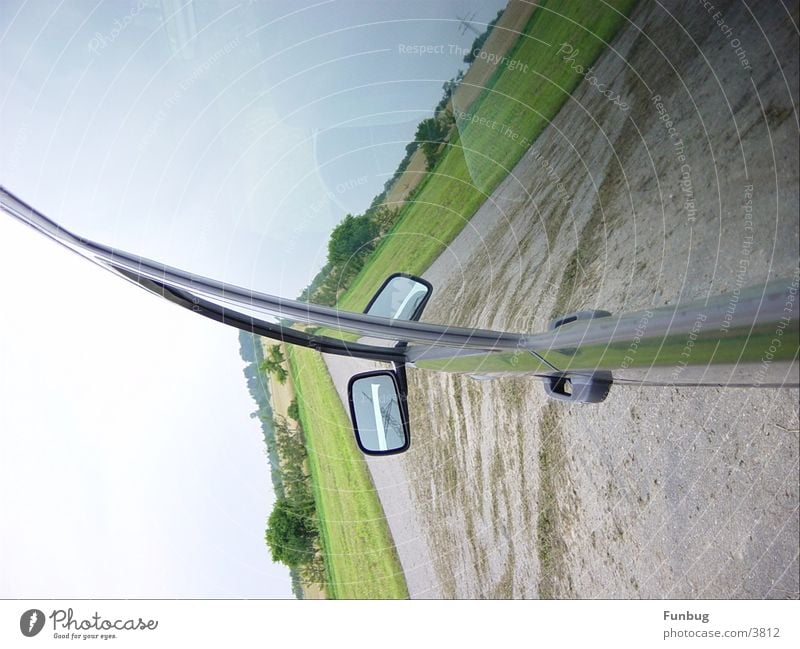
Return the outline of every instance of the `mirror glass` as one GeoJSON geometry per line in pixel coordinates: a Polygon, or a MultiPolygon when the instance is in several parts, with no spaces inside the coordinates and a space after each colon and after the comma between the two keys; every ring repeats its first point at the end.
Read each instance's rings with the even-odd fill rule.
{"type": "Polygon", "coordinates": [[[358,444],[365,453],[377,455],[395,453],[405,450],[409,444],[408,426],[401,404],[397,381],[392,371],[362,373],[351,378],[348,391],[352,419],[358,444]]]}
{"type": "Polygon", "coordinates": [[[389,277],[373,298],[365,310],[366,314],[405,320],[418,320],[429,297],[432,289],[430,283],[417,277],[401,274],[396,274],[389,277]]]}

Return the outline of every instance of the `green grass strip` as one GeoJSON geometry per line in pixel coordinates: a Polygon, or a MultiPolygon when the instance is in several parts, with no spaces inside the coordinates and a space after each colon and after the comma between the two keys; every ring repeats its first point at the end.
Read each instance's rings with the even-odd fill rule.
{"type": "Polygon", "coordinates": [[[307,448],[328,580],[328,597],[335,599],[357,599],[408,598],[407,586],[386,519],[363,456],[356,446],[349,418],[343,407],[321,355],[309,349],[287,345],[289,363],[307,448]]]}

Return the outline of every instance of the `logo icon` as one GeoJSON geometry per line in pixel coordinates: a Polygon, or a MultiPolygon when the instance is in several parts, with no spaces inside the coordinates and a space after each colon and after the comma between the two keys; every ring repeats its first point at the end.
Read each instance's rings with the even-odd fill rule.
{"type": "Polygon", "coordinates": [[[23,635],[27,637],[32,637],[38,634],[44,626],[45,622],[45,615],[41,610],[35,609],[30,609],[22,614],[20,621],[20,629],[23,635]]]}

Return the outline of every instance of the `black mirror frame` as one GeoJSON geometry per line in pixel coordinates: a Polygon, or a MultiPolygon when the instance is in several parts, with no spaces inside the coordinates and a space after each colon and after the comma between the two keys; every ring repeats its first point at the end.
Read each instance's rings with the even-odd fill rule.
{"type": "Polygon", "coordinates": [[[363,454],[374,456],[387,456],[406,452],[410,446],[411,439],[407,403],[407,395],[404,378],[397,371],[387,370],[376,370],[353,375],[348,381],[347,392],[350,416],[357,445],[363,454]],[[367,449],[362,445],[358,429],[353,400],[353,392],[352,387],[354,382],[372,376],[390,376],[399,399],[399,406],[405,441],[404,445],[398,448],[385,451],[378,451],[367,449]]]}
{"type": "Polygon", "coordinates": [[[409,320],[414,321],[418,321],[433,292],[433,285],[428,281],[413,275],[401,272],[396,272],[387,277],[372,297],[363,312],[367,314],[378,297],[393,279],[400,277],[412,280],[425,286],[427,290],[427,294],[417,307],[409,320]]]}

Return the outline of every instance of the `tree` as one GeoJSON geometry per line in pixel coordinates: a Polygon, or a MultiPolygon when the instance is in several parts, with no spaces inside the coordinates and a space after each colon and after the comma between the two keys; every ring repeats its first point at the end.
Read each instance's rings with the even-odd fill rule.
{"type": "Polygon", "coordinates": [[[268,521],[265,539],[271,553],[273,560],[294,567],[309,564],[313,561],[315,555],[314,542],[317,534],[317,530],[312,517],[302,508],[298,507],[285,498],[279,498],[276,502],[268,521]]]}
{"type": "Polygon", "coordinates": [[[391,207],[384,205],[379,205],[371,211],[371,216],[378,228],[380,235],[386,234],[394,225],[397,222],[400,210],[395,207],[391,207]]]}
{"type": "Polygon", "coordinates": [[[441,142],[447,134],[446,130],[438,120],[434,118],[428,118],[419,123],[415,136],[415,141],[422,145],[428,142],[441,142]]]}
{"type": "Polygon", "coordinates": [[[300,568],[300,576],[308,583],[315,583],[321,585],[325,585],[327,581],[326,577],[325,564],[321,559],[315,556],[314,559],[300,568]]]}
{"type": "Polygon", "coordinates": [[[434,111],[434,114],[437,118],[441,112],[445,110],[449,102],[456,90],[464,75],[463,70],[459,70],[456,76],[447,81],[445,81],[442,87],[443,91],[443,95],[436,107],[434,111]]]}
{"type": "Polygon", "coordinates": [[[378,233],[378,229],[375,223],[365,215],[355,216],[348,214],[342,222],[333,229],[328,246],[328,260],[331,265],[341,267],[352,265],[356,271],[360,269],[363,260],[374,247],[374,240],[378,233]]]}
{"type": "Polygon", "coordinates": [[[299,408],[296,399],[293,399],[289,405],[287,409],[287,415],[296,422],[300,422],[299,408]]]}
{"type": "Polygon", "coordinates": [[[441,120],[434,118],[429,118],[422,121],[418,126],[415,138],[426,157],[428,170],[432,169],[436,162],[438,150],[448,134],[449,129],[441,120]]]}
{"type": "Polygon", "coordinates": [[[268,348],[268,352],[263,362],[259,365],[259,369],[265,373],[270,373],[275,375],[276,379],[280,384],[284,384],[288,376],[288,372],[283,366],[285,359],[278,345],[273,345],[268,348]]]}

